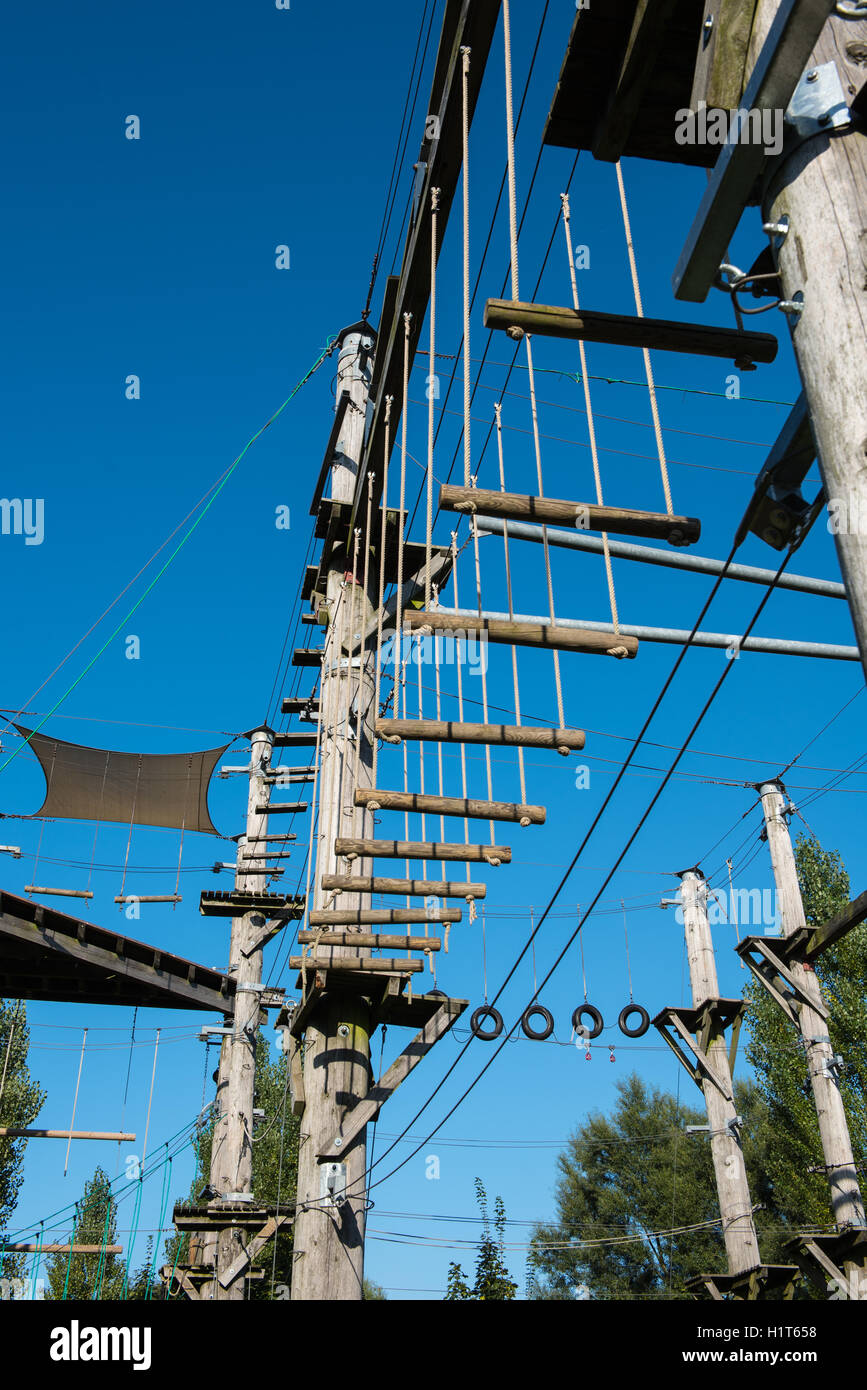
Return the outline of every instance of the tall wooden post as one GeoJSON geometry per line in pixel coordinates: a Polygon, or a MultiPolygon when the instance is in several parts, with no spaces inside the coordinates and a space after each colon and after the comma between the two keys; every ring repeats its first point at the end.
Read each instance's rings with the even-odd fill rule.
{"type": "MultiPolygon", "coordinates": [[[[811,415],[827,501],[836,504],[830,519],[863,662],[867,671],[867,359],[863,348],[867,329],[867,277],[865,273],[865,232],[867,228],[867,132],[859,119],[853,126],[811,136],[775,168],[761,205],[766,224],[789,218],[789,230],[777,252],[784,298],[790,301],[803,294],[804,312],[792,324],[792,340],[811,415]]],[[[813,53],[809,70],[834,61],[846,102],[851,104],[864,85],[867,21],[832,14],[813,53]]],[[[759,0],[752,34],[749,70],[776,14],[778,0],[759,0]]]]}
{"type": "MultiPolygon", "coordinates": [[[[754,1269],[761,1264],[743,1152],[736,1122],[737,1114],[733,1098],[731,1070],[723,1029],[712,1029],[705,1052],[718,1082],[705,1075],[702,1081],[709,1125],[712,1155],[730,1274],[735,1275],[754,1269]]],[[[691,869],[680,874],[685,934],[694,1009],[719,998],[719,992],[713,945],[706,907],[707,893],[704,877],[698,869],[691,869]]]]}
{"type": "MultiPolygon", "coordinates": [[[[788,967],[798,987],[817,1007],[802,1004],[796,1009],[817,1115],[835,1223],[839,1230],[865,1227],[865,1215],[846,1118],[824,1012],[821,988],[813,969],[793,960],[788,967]]],[[[785,800],[781,782],[774,780],[759,784],[784,936],[790,936],[807,925],[788,825],[784,815],[785,800]]],[[[846,1271],[851,1277],[862,1278],[859,1266],[846,1271]]]]}
{"type": "MultiPolygon", "coordinates": [[[[301,1120],[297,1201],[291,1295],[293,1300],[360,1300],[362,1296],[366,1193],[362,1178],[366,1168],[366,1129],[362,1130],[339,1161],[345,1166],[330,1194],[326,1185],[327,1167],[318,1161],[318,1153],[339,1133],[343,1119],[366,1094],[370,1085],[370,1001],[361,995],[325,991],[310,1017],[305,1030],[303,1068],[305,1107],[301,1120]]],[[[373,836],[373,813],[353,807],[355,786],[372,786],[374,654],[368,651],[362,670],[360,656],[346,653],[341,639],[364,630],[374,609],[360,586],[360,575],[352,575],[353,535],[327,558],[327,605],[329,621],[320,692],[321,747],[318,793],[319,821],[314,850],[312,906],[318,909],[334,896],[321,888],[322,876],[346,870],[333,851],[339,835],[373,836]],[[356,729],[359,700],[363,718],[356,779],[356,729]]],[[[361,322],[341,334],[336,397],[348,392],[349,400],[331,469],[331,501],[352,503],[363,444],[375,335],[361,322]]],[[[340,910],[360,907],[360,894],[340,894],[340,910]]],[[[355,948],[329,946],[328,957],[368,954],[355,948]]],[[[353,873],[371,874],[372,860],[355,862],[353,873]]],[[[365,520],[363,502],[358,522],[365,520]]]]}
{"type": "MultiPolygon", "coordinates": [[[[262,977],[262,947],[254,945],[261,934],[263,923],[261,913],[253,912],[232,918],[229,972],[237,983],[231,1036],[223,1038],[216,1095],[217,1115],[213,1135],[209,1183],[220,1198],[252,1192],[253,1098],[262,977]]],[[[266,892],[267,877],[261,868],[249,872],[244,866],[245,857],[262,853],[258,839],[267,833],[267,814],[256,809],[269,805],[270,785],[265,779],[270,767],[273,739],[272,731],[264,727],[250,733],[251,747],[246,832],[238,841],[235,889],[247,892],[266,892]]],[[[216,1276],[228,1269],[241,1253],[248,1237],[241,1230],[226,1228],[204,1243],[204,1250],[211,1246],[216,1276]]],[[[217,1276],[202,1295],[218,1300],[243,1300],[245,1283],[241,1277],[224,1289],[217,1276]]]]}

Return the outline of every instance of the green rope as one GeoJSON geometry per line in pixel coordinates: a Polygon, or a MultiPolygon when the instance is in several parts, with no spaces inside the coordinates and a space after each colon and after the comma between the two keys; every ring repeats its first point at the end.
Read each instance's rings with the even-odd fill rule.
{"type": "Polygon", "coordinates": [[[171,1287],[179,1261],[185,1242],[191,1241],[191,1235],[185,1235],[179,1240],[175,1258],[166,1288],[166,1298],[170,1296],[171,1287]]]}
{"type": "Polygon", "coordinates": [[[138,1180],[136,1198],[128,1244],[128,1250],[125,1268],[121,1295],[122,1299],[128,1299],[129,1272],[134,1246],[137,1235],[140,1216],[143,1186],[143,1173],[138,1180]]]}
{"type": "Polygon", "coordinates": [[[164,1178],[162,1201],[157,1232],[157,1238],[154,1244],[153,1263],[149,1265],[147,1286],[146,1301],[150,1301],[152,1297],[153,1279],[162,1232],[168,1197],[168,1192],[170,1181],[172,1160],[169,1156],[164,1178]]]}
{"type": "Polygon", "coordinates": [[[108,1196],[101,1246],[94,1283],[94,1301],[100,1301],[102,1296],[102,1287],[105,1273],[108,1237],[108,1232],[112,1214],[112,1199],[110,1191],[108,1196]]]}
{"type": "Polygon", "coordinates": [[[32,1293],[35,1298],[36,1282],[36,1278],[41,1261],[42,1253],[42,1247],[44,1235],[44,1223],[40,1223],[40,1234],[37,1239],[37,1248],[31,1268],[30,1283],[32,1293]]]}
{"type": "Polygon", "coordinates": [[[61,1301],[66,1301],[71,1269],[72,1255],[72,1247],[75,1242],[75,1237],[77,1229],[79,1208],[77,1201],[75,1204],[75,1215],[73,1223],[72,1233],[70,1237],[70,1250],[69,1250],[62,1293],[61,1296],[61,1301]]]}
{"type": "Polygon", "coordinates": [[[139,598],[77,677],[30,733],[17,746],[0,766],[0,772],[6,769],[35,733],[39,731],[82,681],[106,650],[121,632],[197,529],[251,447],[280,415],[329,354],[336,339],[336,335],[329,338],[326,346],[310,369],[296,385],[290,394],[266,422],[249,440],[216,487],[200,513],[139,598]]]}

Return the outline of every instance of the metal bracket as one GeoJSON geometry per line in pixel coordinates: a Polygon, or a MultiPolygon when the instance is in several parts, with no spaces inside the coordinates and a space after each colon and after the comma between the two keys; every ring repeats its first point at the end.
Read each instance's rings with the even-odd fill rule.
{"type": "Polygon", "coordinates": [[[345,1163],[331,1161],[323,1164],[320,1169],[320,1198],[330,1198],[334,1205],[338,1205],[341,1200],[346,1200],[345,1195],[347,1172],[345,1163]]]}
{"type": "Polygon", "coordinates": [[[852,117],[835,63],[831,61],[807,71],[799,82],[785,115],[785,122],[790,127],[794,138],[786,141],[786,155],[811,136],[853,124],[852,117]]]}

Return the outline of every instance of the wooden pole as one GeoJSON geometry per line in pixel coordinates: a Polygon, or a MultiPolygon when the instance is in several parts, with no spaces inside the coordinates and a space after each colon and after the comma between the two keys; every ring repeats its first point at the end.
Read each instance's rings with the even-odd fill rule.
{"type": "MultiPolygon", "coordinates": [[[[849,1131],[828,1031],[821,988],[814,970],[793,960],[788,967],[797,985],[818,1007],[796,1006],[817,1116],[835,1223],[839,1230],[865,1227],[865,1212],[856,1170],[849,1131]]],[[[788,824],[784,816],[785,801],[782,784],[774,779],[759,786],[778,898],[783,933],[786,938],[807,925],[788,824]]],[[[859,1283],[864,1279],[864,1272],[859,1264],[846,1269],[847,1275],[859,1283]]],[[[862,1293],[867,1293],[866,1281],[862,1293]]]]}
{"type": "MultiPolygon", "coordinates": [[[[741,1274],[759,1266],[761,1262],[752,1213],[752,1206],[743,1153],[737,1127],[729,1058],[723,1030],[711,1030],[706,1053],[723,1089],[707,1076],[702,1081],[710,1130],[711,1147],[730,1274],[741,1274]]],[[[687,951],[694,1008],[719,997],[715,958],[706,906],[707,892],[704,877],[698,869],[681,873],[681,891],[687,951]]]]}
{"type": "MultiPolygon", "coordinates": [[[[787,216],[790,228],[777,253],[783,296],[788,302],[802,293],[804,308],[799,318],[791,321],[793,345],[810,412],[827,501],[834,506],[829,516],[862,658],[867,671],[867,451],[867,359],[864,352],[867,317],[863,248],[867,214],[867,133],[859,119],[852,126],[810,137],[779,163],[767,187],[762,206],[764,223],[778,223],[787,216]]],[[[833,61],[848,104],[863,90],[867,21],[831,16],[813,53],[808,71],[833,61]]],[[[748,73],[774,19],[778,0],[759,0],[753,27],[748,73]]]]}
{"type": "MultiPolygon", "coordinates": [[[[253,911],[232,918],[229,973],[237,980],[232,1033],[222,1041],[217,1088],[217,1115],[212,1142],[210,1185],[221,1196],[252,1192],[253,1105],[256,1049],[259,1020],[262,973],[262,946],[254,945],[261,936],[261,913],[253,911]]],[[[269,772],[274,737],[268,728],[252,731],[246,831],[238,843],[235,889],[244,892],[266,892],[266,875],[258,864],[246,867],[247,843],[267,835],[267,814],[270,789],[266,779],[269,772]]],[[[239,1278],[225,1288],[218,1279],[243,1253],[248,1237],[244,1231],[228,1226],[203,1240],[204,1263],[214,1263],[215,1278],[203,1291],[203,1298],[231,1301],[244,1300],[244,1280],[239,1278]]]]}
{"type": "MultiPolygon", "coordinates": [[[[314,1008],[305,1030],[303,1074],[305,1105],[301,1120],[291,1299],[302,1301],[350,1301],[362,1299],[365,1215],[366,1128],[362,1129],[340,1161],[345,1167],[345,1179],[331,1197],[324,1183],[326,1170],[317,1159],[355,1104],[366,1096],[370,1083],[370,1004],[363,995],[325,993],[314,1008]]],[[[320,695],[321,745],[318,790],[319,821],[314,853],[312,908],[325,908],[328,896],[320,885],[322,876],[341,870],[334,843],[343,834],[373,835],[373,812],[354,809],[357,695],[364,715],[358,768],[359,786],[372,786],[374,655],[369,643],[362,672],[359,655],[349,659],[340,649],[339,636],[345,616],[354,609],[356,631],[368,631],[374,612],[370,599],[346,575],[352,568],[353,537],[350,532],[348,552],[340,545],[328,557],[327,606],[334,623],[322,672],[320,695]]],[[[348,392],[350,402],[337,440],[331,472],[331,498],[336,502],[352,503],[362,452],[375,335],[361,322],[341,334],[336,387],[337,397],[348,392]]],[[[351,947],[330,947],[321,960],[360,955],[351,947]]],[[[342,901],[349,909],[361,908],[359,895],[348,894],[342,901]]],[[[363,858],[358,869],[364,875],[372,874],[372,861],[363,858]]],[[[362,537],[360,564],[368,540],[362,537]]]]}

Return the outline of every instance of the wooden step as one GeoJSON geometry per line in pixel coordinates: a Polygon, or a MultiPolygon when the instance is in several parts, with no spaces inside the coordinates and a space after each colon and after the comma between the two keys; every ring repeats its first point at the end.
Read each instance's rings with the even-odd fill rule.
{"type": "Polygon", "coordinates": [[[367,788],[357,788],[354,797],[354,805],[375,810],[392,810],[444,816],[454,816],[470,819],[497,820],[525,824],[545,824],[546,812],[544,806],[460,798],[367,788]]]}
{"type": "Polygon", "coordinates": [[[258,893],[235,890],[201,892],[200,903],[200,914],[210,916],[236,916],[251,912],[260,912],[268,916],[278,916],[298,919],[304,915],[305,899],[303,895],[291,897],[281,894],[258,893]]]}
{"type": "Polygon", "coordinates": [[[176,904],[182,902],[182,896],[178,895],[139,895],[130,894],[115,896],[114,901],[119,904],[135,903],[142,904],[154,904],[167,903],[176,904]]]}
{"type": "Polygon", "coordinates": [[[448,511],[473,513],[520,521],[571,526],[577,529],[663,539],[676,546],[686,546],[698,540],[701,533],[701,524],[698,518],[599,505],[452,485],[442,485],[439,496],[439,508],[448,511]]]}
{"type": "Polygon", "coordinates": [[[569,650],[587,654],[636,656],[639,645],[638,638],[578,628],[570,628],[544,623],[532,623],[495,619],[486,619],[434,610],[411,610],[403,612],[404,630],[454,632],[494,643],[550,649],[569,650]]]}
{"type": "Polygon", "coordinates": [[[433,860],[455,862],[489,863],[492,867],[511,862],[512,854],[511,848],[506,846],[393,840],[385,839],[367,839],[343,837],[335,840],[335,855],[349,859],[362,858],[401,858],[411,860],[433,860]]]}
{"type": "Polygon", "coordinates": [[[377,934],[337,930],[328,932],[326,936],[319,932],[303,931],[298,933],[299,944],[311,944],[315,942],[324,949],[334,946],[351,946],[359,948],[434,951],[441,951],[442,943],[439,938],[404,936],[393,934],[377,934]]]}
{"type": "Polygon", "coordinates": [[[293,652],[292,661],[292,665],[298,667],[316,667],[320,666],[324,653],[324,649],[297,648],[293,652]]]}
{"type": "Polygon", "coordinates": [[[287,814],[293,815],[306,813],[308,809],[308,803],[274,803],[270,803],[256,807],[256,813],[260,815],[287,814]]]}
{"type": "Polygon", "coordinates": [[[443,907],[429,914],[426,909],[357,909],[341,910],[323,909],[310,911],[309,922],[310,927],[321,926],[410,925],[428,923],[450,923],[462,921],[462,911],[457,908],[443,907]]]}
{"type": "Polygon", "coordinates": [[[304,713],[308,711],[316,714],[319,710],[319,698],[307,697],[282,697],[281,712],[288,715],[304,713]]]}
{"type": "MultiPolygon", "coordinates": [[[[397,974],[422,972],[426,967],[426,962],[407,958],[394,960],[386,958],[362,957],[348,957],[330,960],[325,964],[328,971],[344,971],[397,974]]],[[[319,963],[314,957],[291,956],[289,962],[289,970],[301,970],[303,964],[310,968],[317,967],[319,963]]]]}
{"type": "Polygon", "coordinates": [[[86,899],[92,899],[94,896],[93,892],[88,890],[78,890],[55,888],[30,884],[24,886],[24,892],[28,894],[36,894],[46,896],[53,896],[68,897],[86,899]]]}
{"type": "Polygon", "coordinates": [[[287,731],[275,733],[273,743],[273,747],[287,748],[315,747],[318,739],[317,731],[287,731]]]}
{"type": "Polygon", "coordinates": [[[512,337],[522,336],[512,330],[539,335],[726,358],[731,358],[736,364],[773,362],[777,353],[777,339],[770,334],[673,321],[498,299],[486,301],[484,323],[486,328],[506,331],[512,337]]]}
{"type": "Polygon", "coordinates": [[[582,730],[496,724],[477,724],[453,721],[378,719],[375,726],[376,733],[387,741],[413,740],[548,748],[563,752],[582,750],[585,745],[585,734],[582,730]]]}
{"type": "Polygon", "coordinates": [[[356,876],[324,875],[321,880],[322,890],[334,890],[364,894],[400,895],[445,898],[484,898],[487,892],[486,885],[442,880],[431,881],[420,879],[356,876]]]}

